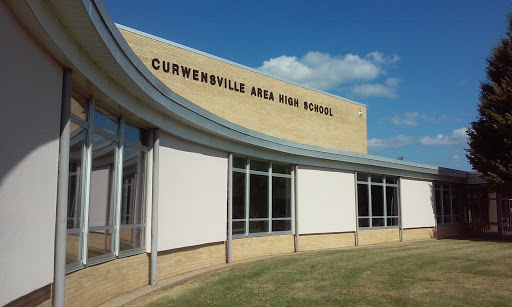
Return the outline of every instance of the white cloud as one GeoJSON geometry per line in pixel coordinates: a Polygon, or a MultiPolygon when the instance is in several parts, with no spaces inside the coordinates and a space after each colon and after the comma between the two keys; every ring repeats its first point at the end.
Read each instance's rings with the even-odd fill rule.
{"type": "Polygon", "coordinates": [[[417,126],[418,124],[418,119],[420,115],[419,112],[406,112],[402,115],[396,115],[391,118],[391,123],[396,126],[417,126]]]}
{"type": "Polygon", "coordinates": [[[458,160],[462,157],[458,154],[453,154],[452,157],[453,160],[458,160]]]}
{"type": "Polygon", "coordinates": [[[434,137],[430,137],[426,136],[419,139],[420,144],[425,145],[440,145],[463,144],[467,144],[468,137],[466,133],[468,129],[466,128],[460,128],[454,130],[451,135],[452,136],[447,136],[442,134],[438,134],[438,135],[434,137]]]}
{"type": "Polygon", "coordinates": [[[402,135],[398,135],[387,139],[380,139],[374,138],[368,140],[368,150],[373,151],[383,151],[392,148],[397,148],[412,144],[415,142],[414,138],[409,136],[402,135]]]}
{"type": "Polygon", "coordinates": [[[285,55],[265,61],[258,69],[271,75],[298,83],[303,85],[321,90],[330,90],[338,87],[343,83],[356,81],[373,80],[383,73],[383,66],[390,65],[399,62],[399,56],[387,57],[380,52],[372,52],[363,57],[352,54],[348,54],[341,56],[332,56],[326,53],[310,51],[300,59],[295,56],[287,56],[285,55]]]}
{"type": "Polygon", "coordinates": [[[397,94],[396,95],[398,85],[400,81],[398,78],[388,78],[384,83],[370,84],[364,84],[355,86],[352,88],[352,92],[357,95],[365,97],[375,96],[378,97],[396,98],[397,94]]]}
{"type": "Polygon", "coordinates": [[[449,119],[448,116],[444,115],[439,116],[435,115],[430,115],[424,114],[417,112],[404,112],[406,113],[394,115],[389,121],[395,126],[402,126],[409,127],[418,126],[420,122],[441,123],[441,122],[449,119]]]}

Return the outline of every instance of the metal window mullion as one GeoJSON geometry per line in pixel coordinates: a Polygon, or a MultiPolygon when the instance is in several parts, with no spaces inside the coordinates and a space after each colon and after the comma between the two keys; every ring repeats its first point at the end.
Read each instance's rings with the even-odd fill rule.
{"type": "Polygon", "coordinates": [[[402,200],[401,193],[401,177],[397,180],[398,184],[396,194],[395,194],[397,199],[395,201],[397,202],[398,212],[398,218],[400,233],[400,239],[402,243],[403,241],[403,231],[402,212],[402,205],[401,198],[402,200]]]}
{"type": "Polygon", "coordinates": [[[441,210],[441,224],[444,224],[444,189],[443,184],[440,184],[440,192],[441,210]]]}
{"type": "Polygon", "coordinates": [[[355,191],[355,206],[356,224],[356,230],[355,228],[356,234],[356,246],[359,246],[359,221],[358,202],[358,186],[357,177],[358,173],[356,172],[354,173],[355,191]]]}
{"type": "Polygon", "coordinates": [[[452,184],[449,184],[449,191],[450,213],[450,219],[451,223],[454,223],[453,212],[453,202],[452,195],[453,197],[452,190],[452,184]]]}
{"type": "Polygon", "coordinates": [[[384,177],[383,180],[383,210],[384,222],[384,227],[387,227],[387,207],[386,190],[386,177],[384,177]]]}
{"type": "Polygon", "coordinates": [[[372,211],[372,207],[371,188],[371,175],[369,175],[367,180],[368,194],[368,206],[369,210],[368,214],[369,218],[369,227],[372,228],[373,226],[372,211]]]}
{"type": "Polygon", "coordinates": [[[119,122],[119,141],[118,145],[116,149],[115,178],[115,182],[114,215],[114,236],[115,244],[114,253],[117,257],[119,255],[120,245],[120,231],[121,213],[122,187],[123,165],[124,127],[124,115],[119,122]]]}
{"type": "Polygon", "coordinates": [[[269,162],[268,177],[268,224],[269,222],[268,231],[270,235],[272,232],[272,162],[269,162]]]}
{"type": "Polygon", "coordinates": [[[232,229],[233,219],[233,154],[229,152],[228,161],[228,201],[227,216],[228,222],[227,237],[228,235],[227,242],[227,257],[226,262],[231,265],[232,261],[232,245],[233,233],[232,229]]]}
{"type": "Polygon", "coordinates": [[[92,143],[94,123],[94,97],[89,98],[89,112],[88,116],[89,124],[86,137],[86,144],[85,157],[86,163],[84,171],[85,175],[84,176],[85,180],[84,180],[83,215],[83,222],[84,224],[82,228],[83,230],[82,259],[83,264],[86,265],[88,256],[88,244],[89,222],[90,189],[90,185],[92,168],[92,143]]]}
{"type": "Polygon", "coordinates": [[[245,175],[246,175],[245,196],[245,235],[248,236],[249,234],[249,210],[250,194],[249,196],[250,190],[250,172],[249,174],[250,166],[250,159],[246,159],[246,171],[245,175]]]}

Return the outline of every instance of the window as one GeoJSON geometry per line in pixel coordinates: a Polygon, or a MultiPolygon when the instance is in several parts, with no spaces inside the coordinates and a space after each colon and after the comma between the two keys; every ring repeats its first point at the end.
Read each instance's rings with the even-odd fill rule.
{"type": "Polygon", "coordinates": [[[461,185],[447,183],[443,183],[435,182],[435,204],[436,220],[437,224],[451,224],[463,222],[464,218],[464,202],[463,204],[464,197],[463,190],[463,186],[461,185]]]}
{"type": "Polygon", "coordinates": [[[396,177],[386,176],[374,174],[357,173],[357,183],[358,215],[359,228],[379,228],[388,227],[386,228],[398,227],[399,223],[398,200],[398,186],[396,177]]]}
{"type": "Polygon", "coordinates": [[[122,255],[140,252],[144,247],[145,219],[145,191],[146,157],[148,150],[148,131],[125,122],[124,118],[116,116],[89,101],[78,93],[74,91],[71,103],[71,122],[68,202],[66,256],[67,270],[71,271],[86,265],[108,260],[122,255]]]}
{"type": "Polygon", "coordinates": [[[233,235],[237,237],[241,237],[253,235],[282,233],[291,232],[291,165],[234,157],[233,160],[233,181],[232,185],[233,193],[232,199],[233,209],[233,235]]]}

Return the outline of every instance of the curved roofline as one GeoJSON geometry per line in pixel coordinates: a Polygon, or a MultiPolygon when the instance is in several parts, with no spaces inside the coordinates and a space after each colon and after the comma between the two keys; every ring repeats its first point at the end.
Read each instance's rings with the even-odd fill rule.
{"type": "Polygon", "coordinates": [[[366,104],[361,103],[356,101],[327,92],[300,84],[289,80],[266,73],[258,69],[246,66],[223,58],[198,50],[175,42],[150,34],[130,27],[115,23],[116,26],[121,29],[149,38],[186,50],[191,52],[211,58],[237,67],[268,77],[281,81],[313,91],[338,99],[355,104],[361,106],[366,107],[366,104]]]}
{"type": "Polygon", "coordinates": [[[433,166],[303,144],[284,140],[266,135],[237,125],[207,111],[181,96],[177,95],[150,72],[129,46],[110,17],[102,1],[98,0],[67,1],[63,0],[31,1],[13,1],[8,2],[22,17],[21,22],[34,33],[34,37],[65,67],[73,67],[77,75],[82,75],[93,85],[93,89],[141,118],[169,133],[203,145],[239,154],[305,165],[334,168],[339,170],[374,172],[417,178],[432,179],[450,178],[460,180],[467,177],[467,172],[440,168],[433,166]]]}

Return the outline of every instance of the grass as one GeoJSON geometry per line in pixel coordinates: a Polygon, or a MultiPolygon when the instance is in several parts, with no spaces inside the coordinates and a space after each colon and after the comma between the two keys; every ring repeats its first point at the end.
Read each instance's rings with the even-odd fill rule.
{"type": "Polygon", "coordinates": [[[395,305],[400,306],[434,305],[439,306],[498,306],[512,305],[512,243],[483,241],[459,240],[432,240],[417,243],[306,253],[263,260],[235,267],[230,270],[210,274],[175,287],[145,302],[147,306],[338,306],[358,305],[369,306],[395,305]]]}

